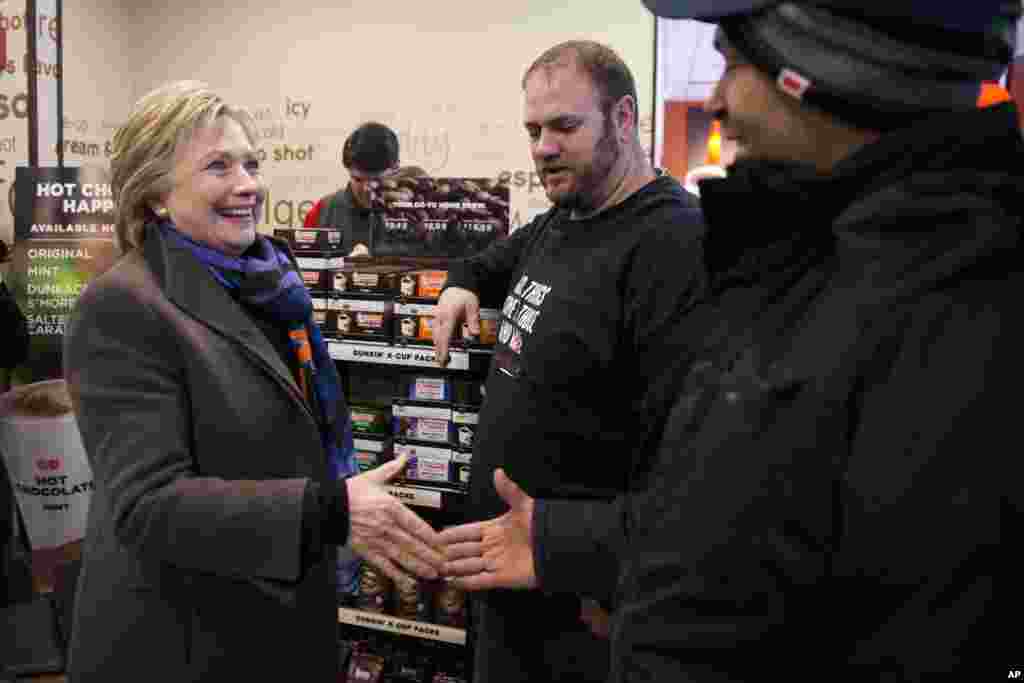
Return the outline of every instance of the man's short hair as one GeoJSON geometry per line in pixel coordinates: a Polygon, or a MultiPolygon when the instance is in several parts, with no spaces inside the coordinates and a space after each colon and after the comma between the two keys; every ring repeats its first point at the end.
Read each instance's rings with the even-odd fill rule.
{"type": "Polygon", "coordinates": [[[368,122],[361,125],[351,133],[344,143],[342,161],[346,169],[357,168],[368,173],[379,173],[395,167],[399,160],[399,141],[394,131],[384,124],[373,122],[368,122]]]}
{"type": "Polygon", "coordinates": [[[624,96],[628,95],[632,97],[638,115],[638,105],[635,81],[631,71],[621,58],[610,48],[594,41],[574,40],[561,43],[547,50],[536,59],[525,72],[521,82],[523,88],[533,72],[541,68],[564,65],[568,56],[573,56],[578,67],[589,76],[599,95],[601,108],[606,117],[610,116],[612,106],[624,96]]]}

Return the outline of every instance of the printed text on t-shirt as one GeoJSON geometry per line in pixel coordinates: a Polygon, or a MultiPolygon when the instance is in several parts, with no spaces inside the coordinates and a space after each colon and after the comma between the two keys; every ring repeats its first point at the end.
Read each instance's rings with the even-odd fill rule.
{"type": "Polygon", "coordinates": [[[551,286],[531,279],[525,273],[520,279],[506,299],[503,308],[503,318],[498,337],[499,342],[507,346],[515,353],[521,353],[523,336],[532,334],[535,325],[541,313],[541,307],[546,297],[551,290],[551,286]]]}

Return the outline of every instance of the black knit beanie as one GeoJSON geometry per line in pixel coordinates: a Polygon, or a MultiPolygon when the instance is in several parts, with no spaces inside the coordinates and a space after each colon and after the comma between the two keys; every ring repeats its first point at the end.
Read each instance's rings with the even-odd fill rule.
{"type": "Polygon", "coordinates": [[[1013,55],[1016,16],[1011,12],[994,16],[986,31],[967,33],[890,20],[880,21],[855,10],[838,10],[810,4],[784,2],[748,13],[721,18],[720,26],[735,50],[775,80],[780,90],[855,127],[882,131],[905,126],[914,120],[933,113],[974,109],[983,80],[998,80],[1013,55]]]}

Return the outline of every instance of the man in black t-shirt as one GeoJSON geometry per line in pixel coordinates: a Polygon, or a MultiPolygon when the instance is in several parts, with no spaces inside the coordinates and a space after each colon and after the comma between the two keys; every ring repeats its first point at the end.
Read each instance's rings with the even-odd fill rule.
{"type": "MultiPolygon", "coordinates": [[[[527,71],[524,78],[524,123],[536,169],[554,207],[482,253],[454,264],[436,310],[434,339],[440,364],[446,364],[449,339],[463,321],[477,335],[481,302],[503,310],[474,447],[470,484],[469,518],[487,520],[508,510],[495,487],[508,483],[494,472],[501,467],[533,497],[568,501],[585,515],[591,503],[608,500],[624,490],[635,449],[644,436],[644,417],[637,409],[648,384],[667,358],[681,351],[663,347],[664,335],[686,311],[701,287],[700,222],[695,200],[673,179],[653,169],[638,139],[637,91],[629,69],[612,50],[593,42],[573,41],[547,50],[527,71]]],[[[580,576],[569,592],[490,590],[500,585],[478,575],[459,582],[470,590],[484,590],[479,599],[474,680],[502,683],[516,681],[604,681],[608,671],[607,643],[581,622],[581,599],[611,607],[607,586],[617,573],[615,561],[598,565],[560,569],[580,576]]],[[[606,542],[599,538],[578,539],[579,525],[569,524],[538,543],[606,542]]],[[[459,545],[480,539],[452,536],[452,559],[459,558],[459,545]]],[[[520,588],[545,589],[549,577],[539,576],[520,588]]],[[[536,514],[542,516],[547,501],[538,501],[536,514]]]]}

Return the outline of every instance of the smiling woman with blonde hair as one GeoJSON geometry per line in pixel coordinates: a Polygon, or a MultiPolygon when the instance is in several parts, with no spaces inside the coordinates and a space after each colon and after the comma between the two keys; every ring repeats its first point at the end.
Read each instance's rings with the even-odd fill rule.
{"type": "Polygon", "coordinates": [[[399,580],[406,570],[433,578],[441,562],[434,531],[384,490],[383,484],[406,464],[401,458],[356,477],[349,419],[336,371],[311,314],[311,301],[285,244],[257,232],[257,220],[266,193],[256,153],[251,116],[199,82],[172,83],[142,97],[114,138],[112,185],[123,258],[81,293],[65,341],[65,374],[95,481],[69,652],[71,681],[157,680],[162,681],[288,680],[334,681],[337,658],[335,605],[337,580],[352,583],[358,554],[399,580]],[[347,543],[348,561],[339,565],[336,547],[347,543]]]}

